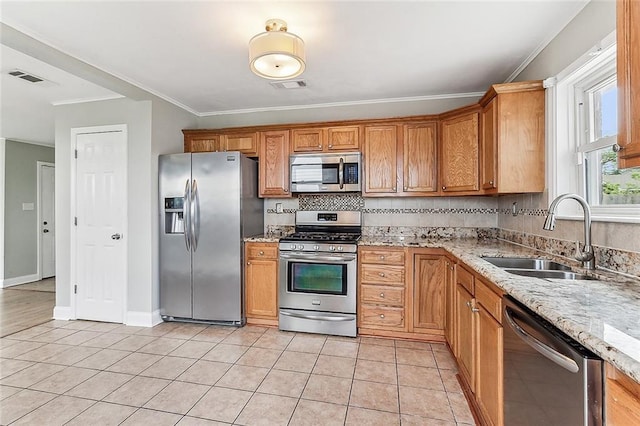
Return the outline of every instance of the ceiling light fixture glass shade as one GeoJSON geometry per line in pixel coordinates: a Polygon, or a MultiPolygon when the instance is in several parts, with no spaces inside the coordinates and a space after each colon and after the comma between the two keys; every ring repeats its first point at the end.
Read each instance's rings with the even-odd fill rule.
{"type": "Polygon", "coordinates": [[[287,25],[285,21],[277,19],[271,19],[266,22],[266,31],[253,37],[249,43],[249,51],[250,67],[253,72],[259,76],[264,78],[278,80],[293,78],[303,73],[305,69],[305,61],[304,42],[301,38],[294,34],[287,32],[287,25]]]}

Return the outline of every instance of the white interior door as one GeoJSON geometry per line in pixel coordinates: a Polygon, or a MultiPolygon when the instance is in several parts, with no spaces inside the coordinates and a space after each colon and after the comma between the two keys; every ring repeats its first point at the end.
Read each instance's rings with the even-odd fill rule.
{"type": "Polygon", "coordinates": [[[41,275],[43,279],[55,276],[55,216],[54,212],[55,206],[55,169],[53,165],[47,164],[40,164],[40,183],[39,215],[40,221],[39,225],[40,229],[40,257],[41,275]]]}
{"type": "Polygon", "coordinates": [[[127,254],[126,245],[126,212],[127,206],[126,171],[126,135],[124,131],[76,134],[77,157],[76,162],[76,213],[77,217],[76,250],[76,318],[113,322],[123,322],[126,285],[127,254]]]}

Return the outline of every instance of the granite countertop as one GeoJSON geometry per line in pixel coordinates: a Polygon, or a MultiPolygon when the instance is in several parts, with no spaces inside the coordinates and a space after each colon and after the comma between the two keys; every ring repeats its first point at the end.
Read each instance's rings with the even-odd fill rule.
{"type": "Polygon", "coordinates": [[[253,242],[272,243],[276,243],[284,236],[280,235],[263,234],[261,235],[243,238],[245,242],[253,242]]]}
{"type": "Polygon", "coordinates": [[[492,239],[436,239],[373,237],[363,237],[359,245],[378,246],[394,246],[443,248],[463,262],[469,267],[495,284],[505,292],[521,302],[589,349],[640,383],[640,280],[602,270],[588,271],[580,268],[578,262],[500,240],[492,239]],[[542,257],[570,265],[574,271],[594,276],[597,280],[579,280],[545,279],[513,275],[481,259],[486,256],[495,257],[542,257]]]}

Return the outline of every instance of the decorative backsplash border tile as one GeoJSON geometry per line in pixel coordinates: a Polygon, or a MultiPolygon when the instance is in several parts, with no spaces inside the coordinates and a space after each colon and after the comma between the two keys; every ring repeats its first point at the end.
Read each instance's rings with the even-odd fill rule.
{"type": "MultiPolygon", "coordinates": [[[[497,229],[497,234],[498,238],[540,250],[548,253],[573,259],[575,254],[576,248],[575,241],[570,241],[551,238],[543,236],[530,234],[504,229],[497,229]]],[[[597,266],[636,277],[640,277],[640,253],[622,250],[594,245],[594,251],[597,266]]]]}
{"type": "Polygon", "coordinates": [[[360,194],[356,193],[350,194],[310,195],[304,194],[298,196],[299,210],[305,211],[314,210],[339,211],[354,211],[363,210],[364,206],[364,199],[360,194]]]}

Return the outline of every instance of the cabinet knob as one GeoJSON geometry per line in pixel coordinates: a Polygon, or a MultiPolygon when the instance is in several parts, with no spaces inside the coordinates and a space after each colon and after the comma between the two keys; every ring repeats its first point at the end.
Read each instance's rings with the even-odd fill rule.
{"type": "Polygon", "coordinates": [[[379,276],[381,277],[385,277],[385,274],[381,272],[380,274],[379,272],[379,276]]]}
{"type": "Polygon", "coordinates": [[[290,191],[288,189],[284,189],[283,191],[284,193],[288,193],[290,191]]]}
{"type": "Polygon", "coordinates": [[[403,189],[405,191],[409,190],[407,189],[409,188],[405,186],[403,189]]]}
{"type": "Polygon", "coordinates": [[[329,148],[333,148],[331,147],[334,145],[330,144],[328,146],[329,148]]]}
{"type": "Polygon", "coordinates": [[[396,187],[392,187],[392,190],[395,191],[396,191],[396,187]]]}
{"type": "Polygon", "coordinates": [[[446,186],[442,186],[442,190],[446,190],[446,186]]]}
{"type": "Polygon", "coordinates": [[[260,256],[264,255],[264,251],[260,251],[259,254],[260,256]]]}
{"type": "Polygon", "coordinates": [[[251,265],[251,263],[249,262],[247,262],[247,265],[251,265]]]}
{"type": "Polygon", "coordinates": [[[386,297],[384,295],[384,293],[380,293],[380,297],[382,298],[386,297]]]}
{"type": "Polygon", "coordinates": [[[494,182],[492,179],[490,182],[489,180],[489,184],[493,186],[494,182]]]}
{"type": "Polygon", "coordinates": [[[471,308],[471,302],[469,301],[467,301],[466,304],[467,307],[471,308]]]}
{"type": "Polygon", "coordinates": [[[384,254],[383,256],[382,254],[380,257],[380,260],[384,260],[385,258],[384,254]]]}
{"type": "Polygon", "coordinates": [[[471,308],[471,311],[474,313],[478,313],[480,310],[481,309],[475,308],[471,308]]]}
{"type": "Polygon", "coordinates": [[[380,318],[383,319],[385,318],[385,315],[384,314],[380,314],[380,318]]]}
{"type": "Polygon", "coordinates": [[[322,148],[322,145],[320,144],[319,143],[318,148],[322,148]]]}
{"type": "Polygon", "coordinates": [[[612,145],[612,149],[614,152],[618,152],[622,150],[623,148],[623,147],[616,143],[612,145]]]}

